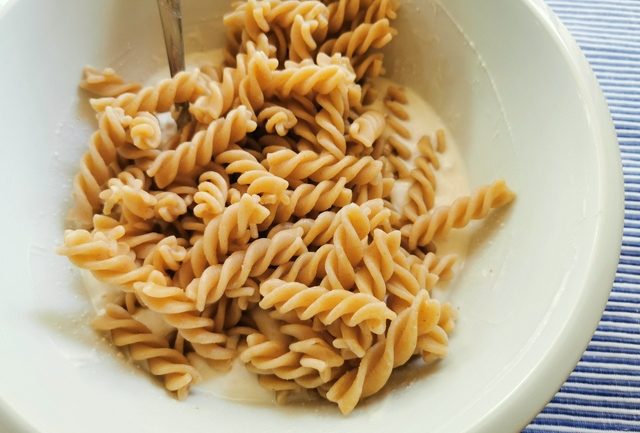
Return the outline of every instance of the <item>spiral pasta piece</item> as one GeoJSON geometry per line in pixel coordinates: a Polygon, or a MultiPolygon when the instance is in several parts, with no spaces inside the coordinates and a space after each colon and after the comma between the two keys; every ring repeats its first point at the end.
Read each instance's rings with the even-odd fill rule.
{"type": "Polygon", "coordinates": [[[333,1],[328,5],[329,23],[329,30],[330,34],[334,34],[338,32],[349,23],[354,20],[360,11],[361,7],[371,3],[370,1],[356,0],[339,0],[337,1],[333,1]]]}
{"type": "Polygon", "coordinates": [[[361,204],[371,200],[380,199],[387,199],[391,194],[394,183],[394,177],[383,177],[381,174],[375,182],[375,183],[363,185],[356,185],[353,189],[353,203],[361,204]]]}
{"type": "Polygon", "coordinates": [[[349,327],[343,322],[335,322],[327,327],[328,332],[335,338],[332,342],[333,347],[340,350],[341,357],[346,360],[362,358],[365,356],[366,352],[374,343],[374,335],[366,324],[361,324],[355,327],[349,327]]]}
{"type": "Polygon", "coordinates": [[[297,153],[289,149],[283,149],[267,154],[267,159],[269,171],[279,177],[292,181],[300,181],[306,179],[310,179],[315,182],[320,182],[326,180],[336,180],[342,177],[350,184],[363,185],[371,182],[380,174],[383,162],[377,161],[370,157],[359,158],[349,155],[337,160],[333,155],[326,153],[319,153],[309,150],[305,150],[297,153]]]}
{"type": "Polygon", "coordinates": [[[349,135],[352,140],[365,146],[366,147],[372,147],[373,143],[382,135],[385,125],[385,116],[377,111],[369,110],[364,113],[351,124],[349,128],[349,135]]]}
{"type": "Polygon", "coordinates": [[[405,265],[410,271],[418,283],[420,287],[430,290],[435,286],[438,281],[446,281],[453,277],[453,270],[458,258],[456,254],[450,254],[440,257],[429,251],[422,259],[414,255],[408,255],[408,260],[405,265]]]}
{"type": "Polygon", "coordinates": [[[486,217],[491,209],[501,207],[510,203],[516,197],[503,180],[499,180],[489,185],[481,188],[471,196],[458,198],[449,206],[436,207],[432,212],[421,216],[412,224],[406,225],[401,229],[408,248],[413,250],[420,246],[428,245],[436,236],[442,236],[448,233],[451,229],[465,227],[470,221],[486,217]]]}
{"type": "Polygon", "coordinates": [[[148,112],[140,112],[129,123],[131,141],[136,148],[142,150],[146,150],[155,149],[159,147],[161,143],[161,129],[157,118],[152,114],[148,112]]]}
{"type": "Polygon", "coordinates": [[[180,174],[187,174],[193,171],[196,166],[202,166],[210,162],[212,158],[227,149],[230,145],[239,141],[256,128],[256,124],[251,118],[251,113],[244,105],[230,111],[225,118],[218,119],[210,124],[207,128],[196,133],[190,141],[182,143],[174,150],[165,150],[156,158],[148,169],[147,174],[155,179],[156,184],[161,188],[169,184],[180,174]]]}
{"type": "Polygon", "coordinates": [[[297,125],[297,119],[292,111],[284,107],[272,104],[269,104],[264,107],[257,116],[258,123],[264,126],[265,130],[271,134],[276,133],[281,136],[284,136],[297,125]]]}
{"type": "Polygon", "coordinates": [[[204,270],[200,277],[193,279],[186,289],[186,293],[189,298],[194,300],[197,310],[202,311],[206,305],[215,302],[221,298],[225,291],[244,286],[249,277],[261,276],[270,266],[277,266],[287,262],[296,256],[306,252],[306,248],[300,237],[301,229],[291,229],[280,232],[271,239],[261,238],[251,242],[245,250],[237,251],[232,254],[221,264],[215,264],[208,267],[204,270]]]}
{"type": "Polygon", "coordinates": [[[110,304],[105,308],[105,312],[93,321],[93,326],[98,330],[110,332],[112,340],[115,346],[121,348],[128,348],[131,358],[137,362],[146,362],[150,373],[163,378],[165,389],[176,393],[179,399],[184,399],[188,395],[190,385],[197,383],[200,379],[200,374],[189,362],[187,358],[179,352],[171,348],[169,344],[165,338],[154,334],[143,324],[133,318],[127,310],[115,304],[110,304]]]}
{"type": "Polygon", "coordinates": [[[260,284],[260,292],[263,297],[259,304],[261,308],[275,308],[278,312],[283,313],[294,311],[301,320],[305,320],[317,317],[323,324],[328,325],[339,320],[352,327],[364,322],[368,325],[373,333],[382,334],[386,328],[386,321],[395,318],[395,313],[388,308],[385,303],[370,295],[337,289],[331,290],[319,286],[309,287],[304,284],[273,279],[260,284]]]}
{"type": "Polygon", "coordinates": [[[138,83],[128,83],[110,67],[100,71],[90,66],[83,67],[83,78],[79,85],[79,87],[98,96],[107,97],[112,97],[117,96],[123,93],[131,92],[137,92],[142,86],[138,83]]]}
{"type": "MultiPolygon", "coordinates": [[[[286,223],[276,226],[269,232],[269,238],[284,229],[293,228],[301,228],[303,231],[302,237],[305,245],[317,246],[319,247],[331,241],[335,233],[341,222],[341,217],[336,215],[342,211],[337,212],[327,211],[320,213],[315,219],[303,218],[292,224],[286,223]]],[[[382,227],[386,230],[391,230],[389,219],[391,212],[385,206],[383,201],[379,199],[365,202],[359,206],[361,211],[366,216],[369,221],[369,229],[373,230],[378,227],[382,227]]]]}
{"type": "Polygon", "coordinates": [[[157,201],[155,197],[143,189],[143,182],[127,172],[122,172],[117,177],[111,178],[108,182],[108,188],[101,192],[99,198],[104,201],[103,212],[106,215],[110,215],[113,209],[119,205],[124,218],[129,221],[134,221],[138,219],[147,220],[154,216],[154,207],[157,201]]]}
{"type": "Polygon", "coordinates": [[[381,300],[384,300],[386,293],[386,284],[392,276],[394,272],[394,258],[400,251],[401,236],[400,232],[396,230],[391,233],[386,233],[382,230],[376,229],[373,234],[373,240],[367,247],[364,253],[362,261],[363,266],[356,272],[355,279],[355,285],[360,293],[367,293],[372,295],[381,300]]]}
{"type": "Polygon", "coordinates": [[[149,276],[148,281],[135,283],[136,294],[143,304],[153,311],[160,314],[166,323],[176,328],[180,336],[191,343],[196,353],[206,358],[216,360],[229,360],[235,355],[234,351],[220,345],[226,341],[226,335],[210,331],[213,326],[213,320],[202,316],[195,311],[193,302],[187,297],[181,288],[170,286],[164,276],[159,271],[153,271],[149,276]]]}
{"type": "Polygon", "coordinates": [[[150,265],[157,269],[165,271],[168,270],[174,271],[178,270],[182,262],[186,257],[187,253],[183,239],[181,243],[175,236],[168,236],[155,245],[149,252],[144,259],[144,265],[150,265]]]}
{"type": "Polygon", "coordinates": [[[187,209],[192,200],[191,195],[184,198],[178,193],[170,191],[162,191],[160,192],[153,192],[156,202],[154,209],[155,214],[165,222],[173,222],[177,220],[177,218],[187,213],[188,209],[187,209]]]}
{"type": "Polygon", "coordinates": [[[411,171],[410,176],[412,180],[408,193],[408,201],[407,205],[404,209],[404,216],[414,223],[421,215],[425,215],[435,205],[435,187],[431,180],[426,176],[424,171],[420,169],[415,169],[411,171]]]}
{"type": "Polygon", "coordinates": [[[228,180],[220,174],[215,171],[208,171],[199,176],[198,192],[193,197],[196,204],[194,208],[194,215],[200,218],[206,223],[216,216],[222,213],[225,208],[228,192],[228,180]]]}
{"type": "Polygon", "coordinates": [[[75,220],[78,225],[86,228],[90,227],[92,214],[101,206],[99,195],[107,181],[120,171],[117,160],[117,148],[125,143],[126,137],[125,124],[129,121],[121,109],[108,108],[103,113],[98,115],[98,130],[92,134],[88,150],[82,157],[79,170],[74,179],[73,192],[75,206],[70,212],[69,216],[75,220]]]}
{"type": "Polygon", "coordinates": [[[376,343],[369,349],[357,368],[346,373],[333,384],[326,395],[327,399],[337,403],[343,414],[350,413],[361,398],[365,398],[379,391],[389,379],[392,369],[407,363],[416,350],[421,349],[434,331],[438,326],[440,305],[435,301],[430,300],[426,291],[421,291],[415,298],[410,307],[404,310],[392,320],[385,338],[376,343]]]}
{"type": "MultiPolygon", "coordinates": [[[[356,82],[360,82],[364,80],[377,78],[385,73],[385,69],[383,66],[383,61],[384,55],[381,53],[368,53],[357,57],[352,60],[354,70],[356,77],[356,82]]],[[[364,104],[366,100],[363,97],[364,104]]]]}
{"type": "Polygon", "coordinates": [[[272,205],[266,205],[270,210],[270,216],[262,223],[262,227],[269,226],[274,222],[277,223],[288,221],[292,216],[302,217],[312,211],[321,212],[328,209],[333,206],[341,207],[345,206],[351,202],[352,193],[350,189],[346,188],[346,178],[341,178],[337,181],[322,181],[316,185],[308,184],[303,184],[297,187],[292,191],[286,191],[285,193],[288,197],[289,203],[279,203],[272,205]]]}
{"type": "Polygon", "coordinates": [[[335,247],[332,252],[328,255],[325,266],[326,274],[326,286],[333,289],[351,289],[355,282],[355,271],[354,267],[359,264],[363,257],[367,237],[371,229],[367,216],[360,207],[354,204],[350,204],[341,210],[338,215],[340,220],[333,237],[333,243],[335,247]]]}
{"type": "Polygon", "coordinates": [[[247,335],[247,347],[242,351],[240,356],[241,360],[249,365],[250,369],[260,375],[274,375],[280,379],[287,381],[292,381],[305,388],[314,388],[335,378],[339,368],[343,365],[344,361],[333,347],[317,332],[307,325],[296,323],[285,324],[276,320],[262,318],[263,313],[254,312],[252,315],[257,322],[259,331],[247,335]],[[268,329],[264,328],[265,320],[268,320],[268,329]]]}
{"type": "Polygon", "coordinates": [[[345,123],[344,118],[347,108],[344,98],[338,92],[334,92],[328,95],[321,95],[317,97],[317,102],[323,108],[315,117],[316,124],[319,128],[316,138],[316,142],[319,147],[332,155],[337,159],[343,158],[346,152],[345,123]]]}
{"type": "Polygon", "coordinates": [[[134,283],[145,280],[154,268],[150,266],[141,266],[136,263],[135,255],[126,244],[117,240],[124,235],[124,228],[120,226],[108,236],[100,231],[92,233],[82,229],[65,231],[63,246],[58,249],[59,253],[68,257],[71,262],[81,268],[89,270],[98,279],[110,283],[120,285],[124,291],[132,291],[134,283]]]}
{"type": "Polygon", "coordinates": [[[237,68],[226,67],[222,71],[220,79],[215,78],[208,82],[206,86],[207,91],[190,104],[189,111],[197,121],[203,124],[209,124],[221,116],[226,114],[232,107],[237,94],[241,79],[240,72],[237,68]]]}
{"type": "MultiPolygon", "coordinates": [[[[311,58],[313,53],[318,45],[314,37],[314,35],[322,24],[317,19],[304,19],[301,15],[297,15],[294,19],[290,32],[289,58],[294,61],[298,61],[304,59],[311,58]]],[[[323,24],[326,26],[326,19],[323,24]]]]}
{"type": "Polygon", "coordinates": [[[255,49],[254,45],[249,43],[248,48],[249,55],[239,54],[237,62],[238,68],[241,78],[239,83],[238,94],[241,103],[253,112],[257,112],[261,109],[265,102],[265,93],[270,94],[273,78],[273,74],[278,64],[277,60],[268,58],[266,54],[261,51],[255,49]]]}
{"type": "Polygon", "coordinates": [[[363,23],[359,25],[351,31],[342,33],[338,38],[328,40],[320,47],[320,51],[332,55],[338,53],[350,58],[356,56],[365,54],[370,48],[382,48],[390,42],[396,33],[394,29],[391,27],[388,19],[384,18],[374,23],[363,23]]]}
{"type": "Polygon", "coordinates": [[[116,97],[107,97],[90,100],[91,105],[95,111],[100,112],[104,111],[108,107],[117,107],[122,108],[127,115],[133,116],[140,112],[168,112],[174,104],[193,101],[199,96],[205,93],[206,89],[200,70],[196,69],[190,72],[185,71],[177,73],[174,77],[160,81],[156,86],[142,88],[138,93],[124,93],[116,97]]]}
{"type": "Polygon", "coordinates": [[[289,185],[286,180],[272,174],[250,153],[245,150],[238,148],[232,148],[216,156],[216,162],[225,166],[225,171],[229,174],[240,174],[237,180],[238,185],[248,185],[247,193],[261,195],[260,199],[262,203],[279,203],[288,204],[289,198],[285,193],[289,185]]]}
{"type": "Polygon", "coordinates": [[[278,279],[289,282],[298,282],[307,285],[312,285],[315,280],[324,278],[326,275],[325,265],[328,257],[336,247],[332,244],[324,244],[315,251],[308,251],[298,256],[294,261],[278,266],[270,276],[269,278],[278,279]]]}
{"type": "Polygon", "coordinates": [[[318,56],[317,63],[313,63],[309,58],[299,63],[295,63],[290,61],[285,63],[285,69],[273,71],[272,80],[273,91],[279,98],[288,98],[293,94],[302,95],[306,95],[311,92],[315,92],[319,94],[328,94],[340,86],[343,86],[353,82],[355,78],[355,74],[346,67],[339,57],[330,57],[320,52],[318,56]]]}
{"type": "Polygon", "coordinates": [[[268,0],[259,1],[251,0],[244,2],[240,2],[233,11],[224,16],[224,25],[234,33],[244,31],[249,38],[255,42],[259,39],[261,35],[279,28],[286,30],[290,29],[293,25],[296,17],[299,16],[306,20],[316,19],[326,27],[328,11],[325,5],[318,1],[268,0]]]}
{"type": "Polygon", "coordinates": [[[269,214],[268,210],[260,204],[258,196],[243,194],[238,201],[225,208],[223,212],[207,223],[202,235],[195,243],[191,250],[189,259],[194,275],[199,276],[207,265],[220,263],[223,256],[227,254],[231,245],[234,241],[242,243],[246,243],[249,239],[257,237],[257,227],[269,214]]]}

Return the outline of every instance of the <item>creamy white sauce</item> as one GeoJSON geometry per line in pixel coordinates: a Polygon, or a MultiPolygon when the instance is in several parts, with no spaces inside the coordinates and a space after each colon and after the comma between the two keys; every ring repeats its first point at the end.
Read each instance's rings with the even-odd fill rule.
{"type": "Polygon", "coordinates": [[[192,388],[197,392],[205,393],[220,398],[246,403],[267,405],[271,405],[276,402],[274,393],[260,386],[257,376],[249,371],[241,360],[237,358],[232,362],[229,370],[225,371],[216,370],[209,365],[206,360],[196,356],[190,358],[193,365],[201,372],[202,380],[192,388]]]}

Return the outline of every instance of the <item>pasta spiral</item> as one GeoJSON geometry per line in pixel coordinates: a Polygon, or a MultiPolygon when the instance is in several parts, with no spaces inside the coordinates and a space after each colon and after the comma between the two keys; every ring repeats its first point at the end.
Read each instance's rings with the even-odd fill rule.
{"type": "Polygon", "coordinates": [[[339,160],[327,153],[317,153],[310,150],[301,151],[297,153],[288,148],[267,154],[267,159],[269,171],[279,177],[292,181],[300,181],[306,179],[310,179],[315,182],[320,182],[326,180],[336,180],[342,177],[349,183],[358,185],[367,184],[374,180],[382,170],[382,163],[370,157],[359,158],[348,155],[339,160]]]}
{"type": "Polygon", "coordinates": [[[371,48],[382,48],[390,42],[395,34],[395,30],[391,28],[389,20],[385,18],[378,21],[372,24],[364,23],[357,26],[354,30],[343,33],[337,38],[326,41],[320,48],[320,51],[332,55],[338,53],[348,57],[351,57],[364,54],[371,48]]]}
{"type": "Polygon", "coordinates": [[[292,111],[284,107],[276,105],[266,105],[260,112],[257,117],[258,123],[264,126],[265,130],[269,133],[276,133],[281,136],[285,136],[289,131],[297,125],[297,119],[292,111]]]}
{"type": "Polygon", "coordinates": [[[355,266],[360,263],[364,254],[364,246],[366,243],[366,238],[370,231],[370,225],[367,216],[358,205],[350,204],[341,210],[339,213],[340,222],[334,233],[333,240],[335,247],[333,251],[329,254],[325,268],[327,274],[325,283],[327,287],[334,289],[349,289],[354,286],[355,278],[355,266]]]}
{"type": "Polygon", "coordinates": [[[159,147],[161,143],[161,132],[158,120],[155,116],[147,112],[140,112],[131,121],[129,125],[130,129],[130,134],[133,145],[140,150],[144,150],[155,149],[159,147]]]}
{"type": "Polygon", "coordinates": [[[404,215],[411,221],[416,221],[420,215],[425,215],[429,210],[433,208],[435,201],[435,190],[434,185],[430,179],[425,174],[423,170],[419,169],[415,169],[411,171],[410,175],[412,182],[408,192],[408,203],[404,211],[404,215]]]}
{"type": "Polygon", "coordinates": [[[328,94],[340,86],[352,83],[356,75],[343,65],[339,56],[329,57],[322,53],[318,54],[317,63],[313,63],[309,58],[298,63],[290,61],[285,63],[285,69],[274,71],[272,75],[272,82],[273,90],[278,97],[287,98],[293,94],[304,95],[314,92],[321,94],[328,94]]]}
{"type": "Polygon", "coordinates": [[[401,230],[409,249],[414,249],[419,246],[424,246],[428,244],[437,236],[443,236],[453,228],[460,228],[465,226],[473,219],[484,218],[492,208],[499,208],[511,202],[514,198],[513,192],[509,190],[504,181],[500,180],[480,189],[470,197],[463,197],[456,200],[449,206],[436,207],[431,213],[420,216],[413,224],[406,225],[401,230]]]}
{"type": "Polygon", "coordinates": [[[222,71],[221,78],[215,78],[207,83],[207,91],[190,104],[189,111],[195,117],[197,121],[203,124],[209,124],[228,112],[231,108],[237,95],[240,81],[240,71],[234,68],[225,67],[222,71]]]}
{"type": "Polygon", "coordinates": [[[196,204],[194,208],[194,215],[200,218],[206,223],[224,211],[228,193],[228,180],[216,171],[208,171],[199,176],[198,192],[194,196],[194,200],[196,204]]]}
{"type": "Polygon", "coordinates": [[[375,141],[382,135],[385,125],[385,116],[376,111],[367,111],[355,120],[349,127],[349,134],[350,138],[366,147],[371,147],[375,141]]]}
{"type": "Polygon", "coordinates": [[[300,237],[300,229],[293,229],[280,232],[271,239],[264,238],[258,239],[250,243],[246,250],[234,252],[221,264],[212,265],[205,269],[201,276],[192,280],[186,290],[187,296],[194,301],[198,310],[202,311],[206,305],[215,302],[221,298],[225,291],[244,286],[249,277],[261,276],[272,265],[280,265],[289,261],[293,257],[304,253],[306,249],[300,237]]]}
{"type": "Polygon", "coordinates": [[[374,335],[366,324],[361,324],[356,327],[349,327],[343,322],[335,322],[327,327],[328,330],[334,337],[332,344],[335,348],[339,349],[342,357],[346,360],[361,358],[365,357],[366,351],[374,344],[374,335]]]}
{"type": "Polygon", "coordinates": [[[154,268],[150,266],[141,266],[136,263],[134,254],[127,245],[116,240],[124,235],[124,228],[120,227],[113,231],[113,236],[108,236],[103,232],[97,232],[91,233],[82,229],[65,231],[63,246],[57,251],[61,254],[67,256],[72,263],[79,267],[91,271],[97,279],[122,286],[124,291],[132,291],[134,283],[145,280],[154,268]]]}
{"type": "Polygon", "coordinates": [[[89,149],[82,157],[78,174],[74,177],[73,191],[75,206],[70,212],[70,216],[82,227],[89,228],[91,223],[91,216],[100,206],[99,194],[106,182],[115,174],[119,172],[116,149],[125,143],[126,137],[126,131],[124,126],[125,114],[121,109],[107,108],[103,113],[98,115],[98,122],[99,128],[91,137],[89,149]]]}
{"type": "MultiPolygon", "coordinates": [[[[269,234],[269,238],[284,229],[294,227],[303,229],[303,233],[302,237],[305,245],[321,246],[331,241],[335,233],[341,222],[341,217],[338,217],[336,212],[328,211],[320,213],[315,219],[303,218],[292,224],[287,223],[280,225],[274,227],[269,234]]],[[[386,209],[382,200],[372,200],[359,205],[361,211],[368,218],[370,230],[384,226],[388,221],[390,214],[390,210],[386,209]]]]}
{"type": "Polygon", "coordinates": [[[191,343],[196,353],[206,358],[216,360],[227,360],[233,357],[234,351],[219,345],[226,341],[226,335],[209,331],[213,324],[213,320],[202,316],[195,312],[193,302],[186,296],[181,288],[170,286],[164,276],[157,271],[152,271],[147,282],[137,282],[135,286],[136,294],[143,304],[156,313],[160,313],[166,322],[177,329],[180,336],[191,343]]]}
{"type": "Polygon", "coordinates": [[[421,291],[415,298],[411,305],[392,320],[385,338],[370,347],[357,368],[346,373],[333,384],[326,395],[327,399],[337,403],[343,414],[351,412],[360,399],[371,395],[380,390],[389,379],[392,369],[406,363],[420,346],[420,340],[425,338],[438,324],[440,307],[437,302],[429,300],[427,292],[421,291]]]}
{"type": "Polygon", "coordinates": [[[323,109],[315,116],[315,121],[319,129],[316,138],[316,142],[319,147],[332,155],[337,159],[343,158],[346,152],[346,139],[344,135],[346,127],[344,117],[347,110],[347,106],[344,99],[340,94],[334,92],[328,95],[321,95],[317,97],[317,102],[323,109]]]}
{"type": "Polygon", "coordinates": [[[355,293],[340,289],[330,290],[320,286],[309,287],[299,283],[272,279],[261,284],[260,291],[263,297],[259,304],[261,308],[274,308],[282,314],[293,310],[302,321],[316,317],[326,326],[340,319],[349,326],[356,326],[361,323],[366,323],[375,334],[382,334],[386,328],[386,320],[392,319],[396,316],[394,312],[387,308],[386,304],[370,295],[355,293]]]}
{"type": "Polygon", "coordinates": [[[288,197],[288,203],[280,203],[272,205],[267,205],[271,213],[269,217],[263,222],[262,227],[269,225],[274,222],[278,223],[287,221],[293,216],[301,217],[313,211],[321,212],[328,209],[333,206],[342,207],[350,203],[352,195],[351,190],[345,187],[346,183],[346,178],[341,178],[337,181],[322,181],[316,185],[308,184],[303,184],[297,187],[292,191],[286,191],[285,193],[288,197]]]}
{"type": "Polygon", "coordinates": [[[378,299],[383,300],[386,294],[386,283],[392,277],[394,270],[394,258],[399,253],[400,249],[401,236],[399,231],[394,231],[391,233],[386,233],[380,229],[376,229],[373,234],[373,240],[367,247],[364,253],[362,261],[363,266],[356,272],[355,279],[355,285],[359,292],[373,295],[378,299]]]}
{"type": "Polygon", "coordinates": [[[285,193],[289,185],[287,181],[271,173],[250,153],[239,148],[231,148],[223,152],[216,157],[216,162],[225,166],[225,171],[229,174],[240,174],[237,180],[238,185],[248,185],[247,193],[261,195],[261,203],[279,203],[288,204],[289,198],[285,193]]]}
{"type": "Polygon", "coordinates": [[[95,111],[102,112],[108,107],[117,107],[122,108],[127,115],[133,116],[140,112],[168,112],[175,103],[191,102],[204,93],[206,88],[200,70],[196,70],[189,72],[180,72],[172,78],[161,81],[156,86],[143,88],[136,93],[123,93],[115,98],[109,97],[94,99],[90,100],[91,105],[95,111]]]}
{"type": "Polygon", "coordinates": [[[239,141],[256,128],[256,124],[251,118],[251,112],[244,105],[230,111],[226,117],[214,121],[204,130],[197,132],[190,141],[182,143],[174,150],[165,150],[156,158],[148,169],[147,174],[155,179],[156,184],[161,188],[168,185],[180,174],[188,174],[197,166],[202,166],[209,162],[216,155],[222,152],[232,144],[239,141]]]}
{"type": "Polygon", "coordinates": [[[153,266],[155,269],[176,271],[180,268],[181,262],[185,259],[187,252],[184,246],[184,243],[180,242],[175,236],[170,236],[163,239],[153,247],[144,259],[144,264],[153,266]]]}
{"type": "Polygon", "coordinates": [[[117,96],[123,93],[130,92],[137,92],[142,86],[138,83],[126,83],[123,78],[116,73],[111,67],[100,71],[90,66],[83,67],[83,80],[80,82],[79,87],[98,96],[109,97],[117,96]]]}
{"type": "Polygon", "coordinates": [[[186,357],[179,352],[171,348],[165,338],[155,335],[144,325],[135,319],[123,308],[114,304],[109,304],[106,308],[104,314],[95,319],[93,323],[96,329],[110,332],[114,345],[118,347],[127,347],[133,360],[139,362],[146,362],[152,375],[163,377],[165,389],[176,393],[179,399],[185,399],[188,393],[190,385],[197,383],[201,379],[198,371],[191,365],[186,357]]]}
{"type": "Polygon", "coordinates": [[[191,251],[190,262],[197,276],[209,264],[218,264],[223,256],[227,254],[232,242],[246,243],[249,239],[257,237],[257,226],[268,217],[268,211],[264,206],[260,205],[258,197],[247,194],[243,194],[239,201],[230,205],[219,215],[206,224],[202,237],[196,241],[191,251]]]}
{"type": "MultiPolygon", "coordinates": [[[[293,381],[304,388],[314,388],[333,379],[339,367],[343,365],[344,361],[333,347],[324,340],[323,336],[307,325],[299,324],[285,324],[271,319],[270,329],[264,330],[265,334],[259,332],[255,332],[247,336],[247,347],[242,351],[240,356],[241,360],[249,365],[251,370],[260,375],[274,375],[280,379],[287,381],[293,381]]],[[[257,318],[259,329],[264,323],[264,319],[257,318]]]]}

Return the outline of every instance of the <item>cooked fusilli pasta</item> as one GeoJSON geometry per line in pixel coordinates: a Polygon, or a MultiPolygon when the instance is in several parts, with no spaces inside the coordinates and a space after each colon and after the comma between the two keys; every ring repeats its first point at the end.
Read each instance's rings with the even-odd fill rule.
{"type": "Polygon", "coordinates": [[[447,206],[440,204],[453,188],[448,177],[452,157],[444,130],[423,129],[413,103],[418,99],[402,87],[375,78],[385,73],[382,51],[396,34],[391,23],[397,16],[398,0],[239,0],[224,18],[227,41],[221,64],[185,71],[149,87],[126,82],[111,69],[85,68],[81,87],[99,98],[89,100],[99,123],[72,184],[76,205],[70,214],[75,230],[66,230],[59,252],[99,280],[120,289],[94,322],[96,329],[109,332],[115,346],[127,350],[134,361],[145,363],[150,373],[163,379],[165,387],[183,399],[206,368],[230,369],[232,360],[239,359],[264,387],[275,392],[277,401],[316,393],[349,414],[359,401],[377,392],[387,383],[394,369],[419,356],[428,364],[447,355],[448,339],[455,326],[455,309],[430,297],[439,283],[451,279],[465,255],[451,254],[443,240],[451,232],[514,200],[514,195],[501,180],[447,206]],[[188,104],[190,118],[183,126],[174,121],[182,104],[188,104]]]}
{"type": "Polygon", "coordinates": [[[165,386],[169,391],[176,392],[179,399],[184,399],[188,394],[190,386],[194,384],[200,379],[200,375],[183,354],[171,348],[166,339],[153,333],[143,324],[135,319],[123,308],[114,304],[110,304],[105,308],[105,312],[95,319],[93,323],[96,329],[109,332],[116,347],[127,348],[132,359],[139,362],[146,362],[151,374],[163,377],[165,386]]]}
{"type": "Polygon", "coordinates": [[[100,71],[90,66],[86,66],[83,70],[83,80],[78,85],[83,89],[95,95],[103,97],[114,97],[126,92],[137,92],[142,86],[138,83],[126,83],[123,78],[116,73],[112,68],[106,68],[100,71]]]}

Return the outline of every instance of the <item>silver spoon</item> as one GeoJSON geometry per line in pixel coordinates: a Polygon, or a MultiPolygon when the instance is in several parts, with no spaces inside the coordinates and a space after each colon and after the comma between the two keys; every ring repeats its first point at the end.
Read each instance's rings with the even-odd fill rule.
{"type": "MultiPolygon", "coordinates": [[[[160,15],[171,76],[175,76],[179,72],[184,71],[185,67],[184,45],[183,41],[182,28],[181,0],[157,0],[157,3],[160,15]]],[[[176,121],[178,129],[182,128],[190,119],[189,110],[189,104],[186,102],[178,104],[179,114],[176,121]]]]}

